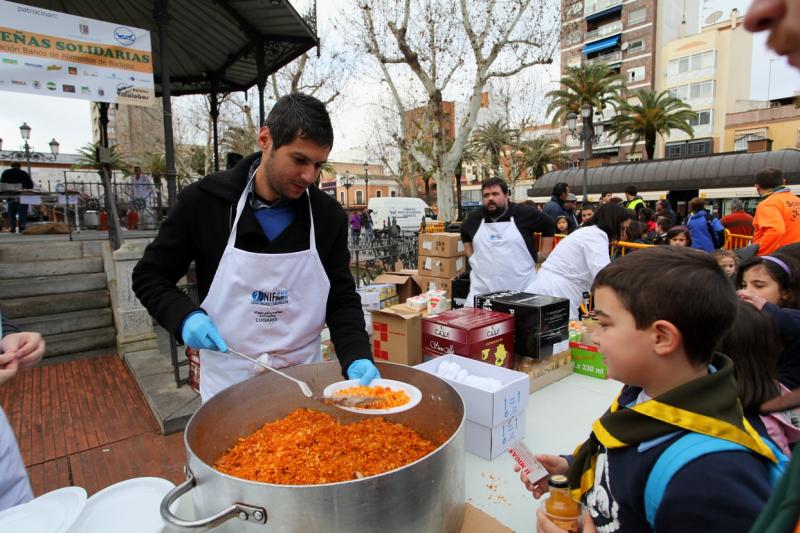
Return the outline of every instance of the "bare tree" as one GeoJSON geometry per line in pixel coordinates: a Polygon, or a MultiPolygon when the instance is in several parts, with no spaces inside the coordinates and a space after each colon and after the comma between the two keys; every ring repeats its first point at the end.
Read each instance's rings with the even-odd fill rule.
{"type": "Polygon", "coordinates": [[[434,177],[437,187],[439,212],[446,219],[453,219],[455,215],[452,180],[454,171],[477,119],[485,86],[492,79],[513,76],[531,66],[551,63],[557,40],[557,3],[553,0],[485,0],[469,2],[465,0],[406,0],[402,2],[383,2],[376,0],[357,0],[358,17],[349,22],[356,28],[361,45],[376,61],[392,96],[399,117],[402,144],[419,166],[434,177]],[[453,90],[455,85],[466,88],[468,105],[453,142],[448,144],[444,127],[444,91],[453,90]],[[408,111],[420,103],[424,109],[418,128],[406,120],[408,111]]]}

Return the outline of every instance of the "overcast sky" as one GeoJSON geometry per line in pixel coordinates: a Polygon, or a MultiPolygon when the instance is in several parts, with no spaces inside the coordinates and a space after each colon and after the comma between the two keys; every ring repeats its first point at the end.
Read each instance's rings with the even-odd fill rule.
{"type": "MultiPolygon", "coordinates": [[[[2,105],[0,116],[0,136],[3,140],[3,149],[17,149],[22,143],[18,127],[25,121],[32,128],[30,144],[37,150],[47,152],[49,139],[54,138],[60,142],[62,153],[74,153],[80,147],[91,141],[89,102],[55,97],[42,97],[11,92],[0,92],[2,105]]],[[[369,127],[369,105],[376,103],[377,88],[373,82],[354,80],[338,104],[334,120],[336,139],[336,151],[341,151],[364,144],[371,131],[369,127]]],[[[759,34],[755,38],[751,99],[766,99],[768,90],[772,98],[790,96],[800,89],[800,74],[782,59],[767,51],[764,43],[767,36],[759,34]],[[772,69],[771,77],[769,73],[770,64],[772,69]]],[[[718,10],[728,15],[731,9],[737,7],[744,14],[751,0],[707,0],[703,6],[703,18],[718,10]]],[[[318,1],[320,32],[336,9],[337,1],[318,1]]],[[[322,46],[337,46],[345,36],[338,32],[330,32],[328,41],[322,46]]],[[[292,0],[293,4],[303,11],[313,0],[292,0]]]]}

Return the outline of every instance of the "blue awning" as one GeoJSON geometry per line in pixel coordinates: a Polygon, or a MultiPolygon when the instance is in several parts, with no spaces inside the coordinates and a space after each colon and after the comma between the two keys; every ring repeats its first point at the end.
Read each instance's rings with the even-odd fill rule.
{"type": "Polygon", "coordinates": [[[622,3],[604,10],[597,12],[585,17],[587,22],[599,19],[612,14],[617,13],[622,11],[622,3]]]}
{"type": "Polygon", "coordinates": [[[620,43],[621,35],[617,35],[598,41],[592,43],[585,46],[583,52],[586,55],[603,50],[617,46],[620,43]]]}

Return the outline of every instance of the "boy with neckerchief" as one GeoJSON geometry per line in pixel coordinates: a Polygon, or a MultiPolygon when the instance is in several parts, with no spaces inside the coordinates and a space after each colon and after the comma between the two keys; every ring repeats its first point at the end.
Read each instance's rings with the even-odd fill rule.
{"type": "MultiPolygon", "coordinates": [[[[783,458],[765,438],[766,432],[758,419],[746,420],[739,403],[731,359],[713,351],[736,315],[736,296],[712,255],[688,248],[656,247],[619,258],[599,273],[593,284],[595,311],[600,324],[592,338],[606,360],[609,376],[626,384],[607,412],[593,424],[590,436],[569,458],[549,455],[536,456],[550,473],[567,474],[574,499],[585,502],[588,511],[584,531],[619,532],[744,532],[750,528],[770,495],[775,467],[783,458]],[[658,505],[645,505],[645,491],[651,472],[662,454],[684,436],[710,436],[730,448],[700,456],[680,468],[658,494],[658,505]],[[651,281],[654,270],[661,273],[658,284],[651,281]]],[[[540,511],[537,516],[538,532],[561,531],[540,511]]],[[[523,476],[523,480],[537,498],[546,491],[547,477],[532,483],[523,476]]]]}

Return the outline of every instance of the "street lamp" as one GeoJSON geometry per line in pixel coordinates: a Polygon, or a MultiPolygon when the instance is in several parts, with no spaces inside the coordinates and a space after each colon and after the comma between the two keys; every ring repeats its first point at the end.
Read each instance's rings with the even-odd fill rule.
{"type": "MultiPolygon", "coordinates": [[[[28,140],[30,139],[31,127],[24,122],[20,127],[20,133],[22,138],[25,142],[23,147],[23,151],[16,151],[8,154],[8,159],[13,160],[25,160],[27,163],[27,170],[29,175],[31,175],[31,160],[40,161],[55,161],[58,156],[60,144],[53,138],[49,144],[51,156],[39,152],[35,152],[33,148],[29,145],[28,140]]],[[[2,149],[2,139],[0,139],[0,149],[2,149]]]]}
{"type": "Polygon", "coordinates": [[[346,190],[346,210],[349,210],[349,190],[353,185],[353,178],[350,176],[349,171],[345,171],[345,176],[341,179],[342,185],[346,190]]]}
{"type": "Polygon", "coordinates": [[[599,141],[603,133],[604,125],[600,120],[592,121],[593,109],[590,104],[583,104],[581,107],[582,126],[579,132],[577,129],[577,114],[572,112],[567,115],[567,126],[573,139],[579,139],[583,145],[582,156],[584,169],[582,181],[582,185],[583,205],[588,204],[588,145],[599,141]]]}
{"type": "Polygon", "coordinates": [[[369,197],[369,174],[368,176],[369,165],[367,161],[365,160],[363,164],[365,175],[365,182],[366,196],[365,207],[369,206],[368,205],[369,197]]]}

